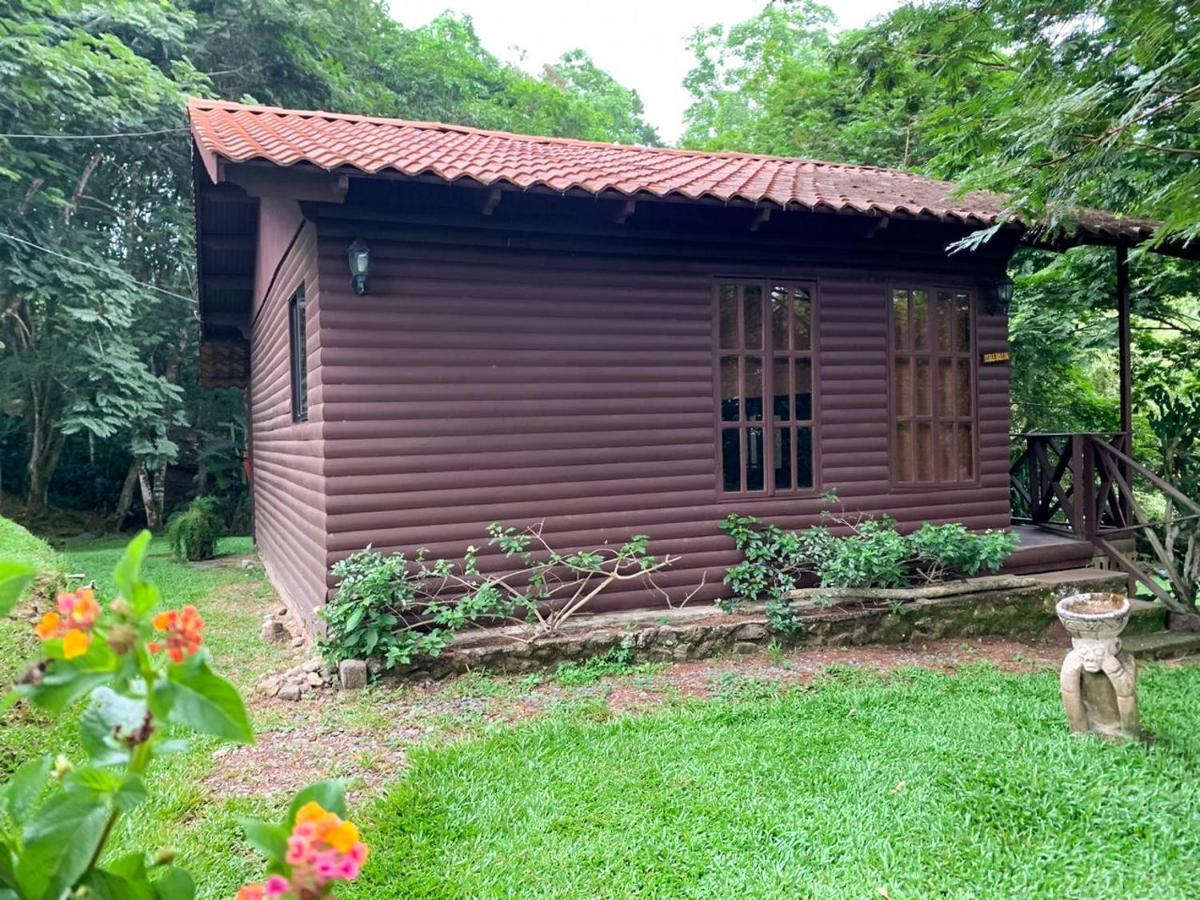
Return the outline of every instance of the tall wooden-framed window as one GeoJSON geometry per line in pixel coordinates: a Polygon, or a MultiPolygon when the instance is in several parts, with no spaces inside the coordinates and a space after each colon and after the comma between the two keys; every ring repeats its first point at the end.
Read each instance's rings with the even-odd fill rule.
{"type": "Polygon", "coordinates": [[[717,365],[719,436],[719,490],[726,494],[772,495],[809,491],[815,487],[814,307],[815,289],[811,284],[771,280],[731,280],[719,280],[716,286],[717,365]]]}
{"type": "Polygon", "coordinates": [[[291,410],[293,420],[299,422],[307,421],[308,414],[306,317],[305,292],[302,283],[289,300],[289,357],[291,392],[291,410]]]}
{"type": "Polygon", "coordinates": [[[897,484],[916,485],[974,482],[977,476],[977,435],[974,369],[974,344],[973,297],[969,291],[950,288],[904,287],[891,290],[891,344],[893,368],[893,479],[897,484]]]}

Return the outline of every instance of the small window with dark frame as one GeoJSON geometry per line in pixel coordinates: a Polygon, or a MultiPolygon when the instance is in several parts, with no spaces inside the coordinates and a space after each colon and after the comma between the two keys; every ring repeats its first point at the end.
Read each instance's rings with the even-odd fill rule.
{"type": "Polygon", "coordinates": [[[723,493],[768,495],[811,490],[814,486],[814,404],[813,289],[811,285],[769,281],[721,281],[717,286],[718,364],[720,437],[720,486],[723,493]]]}
{"type": "Polygon", "coordinates": [[[293,420],[299,422],[308,421],[306,318],[305,293],[302,284],[289,300],[289,347],[291,390],[291,408],[293,420]]]}
{"type": "Polygon", "coordinates": [[[946,289],[904,288],[891,291],[893,386],[893,475],[895,483],[911,485],[970,482],[976,480],[976,436],[973,358],[972,295],[964,290],[946,289]]]}

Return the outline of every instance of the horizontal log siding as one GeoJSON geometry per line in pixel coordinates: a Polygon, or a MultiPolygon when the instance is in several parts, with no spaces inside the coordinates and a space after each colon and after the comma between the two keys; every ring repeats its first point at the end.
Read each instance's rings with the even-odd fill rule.
{"type": "Polygon", "coordinates": [[[315,226],[306,223],[273,273],[266,276],[267,294],[258,304],[253,314],[250,401],[252,428],[253,480],[255,539],[265,568],[282,599],[312,627],[314,611],[324,602],[327,560],[322,404],[320,301],[317,276],[315,226]],[[309,421],[298,423],[292,421],[289,355],[289,299],[302,282],[306,297],[309,421]]]}
{"type": "MultiPolygon", "coordinates": [[[[821,490],[836,488],[848,509],[893,515],[904,524],[961,521],[973,528],[1004,527],[1009,522],[1007,367],[980,368],[981,479],[970,487],[917,491],[892,489],[889,478],[887,295],[892,276],[788,262],[739,266],[734,258],[697,260],[669,254],[631,256],[588,237],[573,251],[487,247],[496,240],[389,222],[350,220],[348,212],[325,207],[320,218],[321,328],[328,546],[330,562],[364,546],[458,556],[469,543],[483,544],[485,524],[495,520],[518,525],[544,520],[549,540],[568,548],[618,541],[638,532],[650,534],[652,552],[682,557],[659,581],[678,595],[706,580],[697,600],[719,595],[724,570],[738,558],[716,523],[733,510],[767,517],[789,528],[818,522],[821,490]],[[818,281],[821,489],[806,497],[727,501],[716,494],[716,421],[713,397],[712,275],[764,273],[818,281]],[[349,291],[344,247],[360,234],[371,246],[373,269],[369,295],[357,298],[349,291]]],[[[1004,318],[978,317],[978,351],[1006,349],[1004,318]]],[[[662,600],[642,589],[605,597],[604,608],[660,604],[662,600]]],[[[935,280],[978,287],[968,278],[949,280],[944,271],[935,280]]]]}

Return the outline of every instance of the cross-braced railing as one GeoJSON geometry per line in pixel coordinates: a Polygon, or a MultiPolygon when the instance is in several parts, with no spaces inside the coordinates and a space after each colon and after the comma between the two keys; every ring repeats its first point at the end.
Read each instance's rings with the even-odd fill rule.
{"type": "Polygon", "coordinates": [[[1200,551],[1198,547],[1200,504],[1130,457],[1128,433],[1022,434],[1010,471],[1013,520],[1090,541],[1126,573],[1141,583],[1175,612],[1194,613],[1195,591],[1200,579],[1200,551]],[[1120,547],[1120,540],[1139,537],[1151,554],[1144,562],[1120,547]]]}

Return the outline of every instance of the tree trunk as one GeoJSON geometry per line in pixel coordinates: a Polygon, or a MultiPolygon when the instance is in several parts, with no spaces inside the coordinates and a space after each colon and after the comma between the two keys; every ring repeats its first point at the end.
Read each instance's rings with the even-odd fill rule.
{"type": "Polygon", "coordinates": [[[165,503],[165,487],[166,465],[162,463],[149,464],[142,462],[139,466],[138,475],[146,518],[147,527],[154,532],[160,531],[163,525],[163,514],[165,503]]]}
{"type": "Polygon", "coordinates": [[[43,513],[48,508],[48,488],[62,455],[65,438],[61,433],[53,432],[47,435],[35,424],[27,467],[29,478],[28,494],[26,500],[27,510],[32,513],[43,513]]]}
{"type": "Polygon", "coordinates": [[[134,489],[138,485],[140,464],[135,458],[129,466],[114,510],[110,519],[111,527],[118,531],[128,514],[133,501],[134,489]]]}

